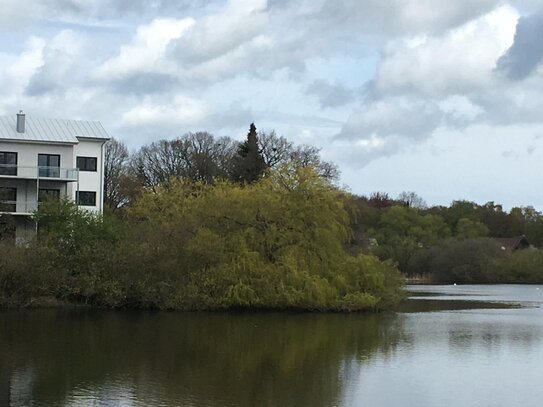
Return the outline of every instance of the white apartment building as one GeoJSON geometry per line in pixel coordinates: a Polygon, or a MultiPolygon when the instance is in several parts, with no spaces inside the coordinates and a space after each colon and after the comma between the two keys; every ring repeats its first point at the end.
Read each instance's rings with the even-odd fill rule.
{"type": "Polygon", "coordinates": [[[40,118],[27,116],[21,112],[15,115],[0,117],[0,215],[8,215],[15,228],[14,232],[17,240],[25,240],[35,233],[35,224],[30,216],[38,207],[39,203],[47,197],[68,197],[86,209],[101,212],[103,208],[103,168],[104,144],[110,138],[99,122],[40,118]]]}

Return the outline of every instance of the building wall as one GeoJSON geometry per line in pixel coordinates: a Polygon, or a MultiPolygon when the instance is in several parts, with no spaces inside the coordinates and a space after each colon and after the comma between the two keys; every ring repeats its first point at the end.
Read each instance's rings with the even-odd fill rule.
{"type": "MultiPolygon", "coordinates": [[[[103,140],[90,140],[80,139],[78,144],[74,146],[74,159],[73,166],[76,167],[76,157],[97,157],[97,172],[79,171],[79,190],[96,192],[96,207],[85,206],[85,208],[90,210],[101,211],[103,207],[103,147],[102,149],[103,140]]],[[[72,199],[75,199],[75,189],[76,185],[74,185],[71,192],[72,199]]]]}
{"type": "Polygon", "coordinates": [[[36,170],[38,163],[38,154],[60,154],[60,168],[75,168],[74,161],[74,150],[73,145],[67,144],[48,144],[40,143],[20,142],[2,141],[0,143],[0,151],[17,152],[18,156],[19,175],[22,176],[34,177],[37,175],[36,170]],[[23,167],[32,167],[30,168],[25,168],[23,167]]]}
{"type": "Polygon", "coordinates": [[[37,202],[37,188],[52,188],[59,189],[62,196],[67,196],[73,200],[76,200],[76,190],[96,192],[96,206],[84,206],[84,208],[93,211],[102,211],[103,205],[103,147],[104,140],[92,140],[80,139],[78,144],[74,145],[0,141],[0,151],[17,152],[18,177],[33,178],[37,177],[38,154],[60,154],[60,168],[76,169],[78,156],[97,158],[97,172],[79,171],[79,182],[60,182],[40,180],[38,185],[35,179],[31,180],[0,178],[0,186],[17,187],[17,212],[30,212],[35,209],[28,205],[32,202],[37,202]]]}
{"type": "Polygon", "coordinates": [[[106,140],[78,138],[78,144],[44,143],[23,141],[19,142],[0,140],[0,151],[17,152],[17,178],[0,178],[0,186],[17,188],[17,200],[15,220],[15,239],[18,244],[26,244],[35,236],[36,224],[28,215],[20,215],[30,213],[37,209],[38,195],[39,189],[56,189],[60,191],[60,195],[75,200],[77,191],[87,191],[96,193],[96,206],[80,206],[87,210],[101,212],[103,208],[103,145],[106,140]],[[74,172],[68,177],[64,169],[77,169],[77,157],[95,157],[97,161],[97,171],[79,171],[77,182],[42,178],[37,179],[38,171],[38,154],[55,154],[60,155],[60,178],[73,178],[74,172]]]}

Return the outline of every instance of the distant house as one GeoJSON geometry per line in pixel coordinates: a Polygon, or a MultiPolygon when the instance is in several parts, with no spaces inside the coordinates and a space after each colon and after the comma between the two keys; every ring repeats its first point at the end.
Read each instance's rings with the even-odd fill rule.
{"type": "Polygon", "coordinates": [[[495,238],[496,242],[500,244],[502,250],[507,251],[513,251],[526,249],[530,247],[530,244],[528,240],[525,235],[520,235],[522,236],[518,236],[510,238],[495,238]]]}
{"type": "Polygon", "coordinates": [[[67,197],[86,209],[101,213],[103,205],[103,165],[104,143],[110,138],[99,122],[89,121],[51,119],[28,117],[21,112],[16,115],[0,117],[0,215],[10,215],[12,225],[1,225],[12,229],[17,240],[27,240],[35,231],[35,225],[30,216],[37,209],[40,202],[47,198],[67,197]]]}

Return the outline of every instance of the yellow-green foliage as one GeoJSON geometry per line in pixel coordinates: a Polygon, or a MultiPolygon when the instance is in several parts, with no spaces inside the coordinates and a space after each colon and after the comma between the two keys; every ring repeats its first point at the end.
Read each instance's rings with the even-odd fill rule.
{"type": "Polygon", "coordinates": [[[225,182],[218,182],[211,186],[186,181],[174,180],[166,187],[144,194],[129,216],[145,224],[142,253],[154,247],[154,267],[157,271],[174,268],[183,285],[177,296],[180,308],[260,307],[320,309],[364,309],[377,308],[390,301],[396,300],[401,282],[392,264],[382,263],[372,256],[351,257],[345,251],[343,246],[349,237],[348,215],[343,206],[342,193],[325,182],[308,168],[285,167],[274,172],[256,184],[242,186],[225,182]]]}
{"type": "MultiPolygon", "coordinates": [[[[257,183],[242,185],[221,181],[208,185],[190,181],[173,180],[166,186],[144,193],[139,200],[128,212],[120,225],[84,213],[64,202],[55,208],[44,208],[37,216],[44,226],[35,247],[48,251],[49,255],[32,267],[35,273],[47,275],[48,285],[33,295],[51,295],[56,298],[114,307],[125,306],[149,308],[194,310],[199,309],[258,308],[326,310],[356,310],[379,309],[397,301],[401,294],[401,277],[392,264],[367,255],[352,257],[343,249],[350,236],[348,215],[344,207],[342,192],[332,187],[310,169],[291,166],[274,170],[257,183]]],[[[0,268],[0,281],[4,278],[0,268]]]]}

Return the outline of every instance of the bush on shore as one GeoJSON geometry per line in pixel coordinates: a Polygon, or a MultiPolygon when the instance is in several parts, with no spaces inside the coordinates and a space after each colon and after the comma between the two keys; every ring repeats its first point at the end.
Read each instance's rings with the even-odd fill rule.
{"type": "Polygon", "coordinates": [[[66,201],[48,203],[41,206],[36,216],[39,226],[38,238],[27,247],[0,245],[0,255],[5,260],[0,267],[0,298],[4,305],[28,305],[36,298],[50,297],[57,300],[98,306],[190,310],[219,309],[294,309],[343,311],[378,310],[395,303],[401,298],[402,277],[392,263],[367,255],[351,256],[343,249],[350,235],[348,215],[343,204],[342,192],[331,186],[309,168],[285,167],[272,171],[257,183],[242,185],[221,181],[208,185],[191,181],[176,180],[147,192],[127,211],[122,220],[89,214],[66,201]]]}
{"type": "Polygon", "coordinates": [[[543,251],[535,248],[510,252],[502,249],[499,243],[492,239],[486,238],[459,240],[451,239],[431,248],[417,252],[409,264],[408,272],[412,275],[424,275],[431,276],[434,281],[441,283],[455,283],[474,284],[497,283],[504,284],[508,283],[529,284],[543,283],[543,251]]]}
{"type": "Polygon", "coordinates": [[[533,249],[522,250],[516,251],[500,258],[493,264],[499,283],[543,284],[543,250],[533,249]]]}

